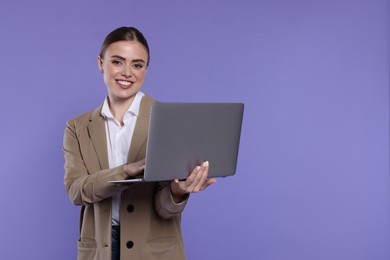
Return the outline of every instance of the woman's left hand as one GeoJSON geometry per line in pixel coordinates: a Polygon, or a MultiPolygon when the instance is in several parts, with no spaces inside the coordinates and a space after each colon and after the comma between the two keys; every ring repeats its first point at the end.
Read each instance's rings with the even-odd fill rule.
{"type": "Polygon", "coordinates": [[[171,189],[173,197],[175,202],[181,202],[186,195],[190,193],[196,193],[205,189],[209,186],[217,181],[215,178],[208,178],[209,163],[206,161],[200,166],[196,166],[193,171],[185,181],[180,181],[177,179],[171,182],[171,189]]]}

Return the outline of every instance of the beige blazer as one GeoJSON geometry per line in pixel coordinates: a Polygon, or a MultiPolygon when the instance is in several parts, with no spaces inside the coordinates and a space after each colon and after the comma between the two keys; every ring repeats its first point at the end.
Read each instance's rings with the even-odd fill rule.
{"type": "MultiPolygon", "coordinates": [[[[100,107],[94,110],[83,114],[67,122],[67,126],[65,131],[63,147],[65,159],[65,173],[64,180],[67,193],[74,204],[81,206],[80,219],[80,237],[78,241],[78,260],[111,260],[111,197],[118,192],[122,192],[120,213],[121,225],[120,243],[121,251],[121,260],[134,259],[164,259],[171,260],[185,259],[181,230],[181,212],[185,209],[186,202],[179,204],[174,203],[171,195],[169,183],[139,183],[128,185],[110,184],[109,180],[119,180],[123,171],[123,165],[109,170],[105,126],[100,107]]],[[[145,158],[148,125],[151,105],[155,101],[146,95],[142,99],[128,157],[128,162],[134,162],[145,158]]]]}

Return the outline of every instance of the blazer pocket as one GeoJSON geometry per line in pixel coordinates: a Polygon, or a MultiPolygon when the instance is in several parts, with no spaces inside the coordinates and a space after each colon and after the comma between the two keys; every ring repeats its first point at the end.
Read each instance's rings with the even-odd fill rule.
{"type": "Polygon", "coordinates": [[[174,236],[170,236],[172,237],[164,237],[151,240],[145,243],[144,250],[145,258],[142,259],[145,259],[151,260],[158,259],[178,259],[174,257],[177,254],[178,246],[177,238],[174,236]]]}
{"type": "Polygon", "coordinates": [[[95,259],[97,251],[97,243],[94,241],[83,241],[79,240],[78,243],[78,260],[91,260],[95,259]]]}

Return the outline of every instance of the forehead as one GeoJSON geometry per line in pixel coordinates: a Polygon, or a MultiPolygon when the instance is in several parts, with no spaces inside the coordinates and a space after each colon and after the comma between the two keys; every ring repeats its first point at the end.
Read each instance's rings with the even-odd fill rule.
{"type": "Polygon", "coordinates": [[[146,61],[148,57],[147,51],[145,47],[140,43],[136,41],[117,41],[107,46],[104,56],[107,57],[111,57],[117,55],[127,59],[143,59],[146,61]]]}

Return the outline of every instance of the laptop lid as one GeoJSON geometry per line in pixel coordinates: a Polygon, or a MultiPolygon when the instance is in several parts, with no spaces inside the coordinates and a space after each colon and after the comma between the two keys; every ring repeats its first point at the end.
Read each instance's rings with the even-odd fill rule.
{"type": "Polygon", "coordinates": [[[186,179],[195,167],[205,161],[209,161],[210,165],[209,172],[209,177],[222,177],[234,175],[236,170],[244,106],[243,103],[183,103],[157,102],[152,106],[148,137],[144,177],[145,181],[160,181],[178,179],[186,179]]]}

